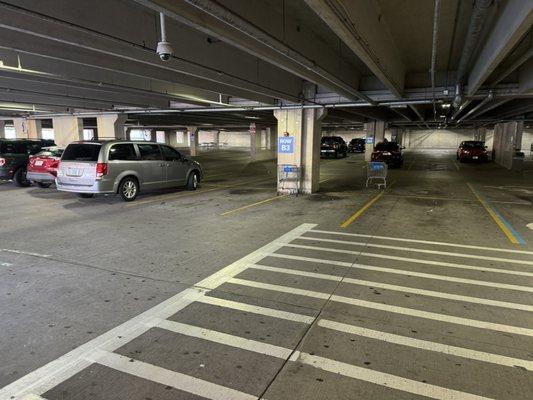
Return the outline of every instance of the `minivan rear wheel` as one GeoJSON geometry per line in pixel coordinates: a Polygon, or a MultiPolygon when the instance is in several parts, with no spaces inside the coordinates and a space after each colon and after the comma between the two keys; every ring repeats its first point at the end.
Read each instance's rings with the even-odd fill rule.
{"type": "Polygon", "coordinates": [[[197,172],[192,172],[189,176],[187,183],[187,189],[190,190],[195,190],[198,188],[199,180],[199,176],[197,172]]]}
{"type": "Polygon", "coordinates": [[[119,193],[122,200],[127,202],[135,200],[138,194],[139,190],[139,186],[138,182],[135,178],[131,177],[125,177],[121,182],[119,186],[119,193]]]}
{"type": "Polygon", "coordinates": [[[15,185],[19,187],[26,187],[30,186],[31,182],[27,179],[26,174],[27,174],[26,169],[21,167],[14,172],[13,178],[15,185]]]}

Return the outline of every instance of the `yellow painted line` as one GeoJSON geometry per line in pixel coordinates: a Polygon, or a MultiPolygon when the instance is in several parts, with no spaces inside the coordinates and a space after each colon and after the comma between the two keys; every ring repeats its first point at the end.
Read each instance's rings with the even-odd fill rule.
{"type": "Polygon", "coordinates": [[[415,163],[416,160],[413,160],[410,164],[408,168],[408,170],[412,170],[411,169],[415,163]]]}
{"type": "Polygon", "coordinates": [[[355,213],[340,225],[342,228],[346,228],[365,212],[367,209],[384,195],[385,191],[383,191],[374,197],[355,213]]]}
{"type": "Polygon", "coordinates": [[[489,204],[485,200],[475,188],[469,183],[466,183],[476,198],[485,209],[497,225],[505,235],[509,239],[511,243],[516,244],[525,244],[524,240],[520,236],[502,216],[489,204]]]}
{"type": "Polygon", "coordinates": [[[452,159],[452,162],[455,167],[457,170],[458,171],[460,171],[460,167],[459,166],[455,159],[452,159]]]}
{"type": "Polygon", "coordinates": [[[261,201],[246,205],[236,209],[225,212],[220,214],[220,216],[224,216],[236,213],[258,205],[264,204],[269,202],[287,197],[290,194],[283,194],[285,195],[281,195],[269,198],[261,201]]]}
{"type": "Polygon", "coordinates": [[[269,177],[257,180],[245,182],[243,183],[218,187],[219,186],[207,189],[202,189],[194,191],[190,191],[175,193],[171,193],[166,195],[162,195],[158,197],[149,199],[142,201],[136,201],[125,205],[125,207],[129,207],[146,204],[153,203],[166,200],[172,200],[176,198],[180,198],[186,196],[196,195],[217,190],[220,190],[237,187],[249,184],[258,183],[263,181],[273,179],[269,177]]]}

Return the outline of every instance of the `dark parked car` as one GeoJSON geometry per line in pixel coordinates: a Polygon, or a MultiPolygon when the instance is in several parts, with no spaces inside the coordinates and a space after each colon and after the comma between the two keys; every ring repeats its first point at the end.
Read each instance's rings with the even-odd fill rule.
{"type": "Polygon", "coordinates": [[[485,143],[481,141],[463,141],[460,145],[457,151],[457,159],[461,162],[471,161],[488,162],[488,153],[486,149],[485,143]]]}
{"type": "Polygon", "coordinates": [[[361,138],[354,138],[349,142],[348,147],[348,151],[354,153],[358,152],[363,153],[365,152],[365,139],[361,138]]]}
{"type": "Polygon", "coordinates": [[[401,167],[403,164],[403,158],[402,151],[403,147],[399,145],[395,142],[384,141],[377,144],[374,149],[373,153],[371,155],[371,161],[384,162],[389,166],[394,167],[401,167]]]}
{"type": "Polygon", "coordinates": [[[17,186],[29,186],[30,182],[26,176],[29,159],[30,155],[39,153],[43,147],[55,146],[52,140],[4,139],[0,139],[0,179],[9,180],[13,179],[17,186]]]}
{"type": "Polygon", "coordinates": [[[333,155],[336,159],[340,154],[343,158],[347,156],[348,148],[347,144],[342,137],[334,136],[326,136],[321,138],[321,156],[327,157],[333,155]]]}
{"type": "Polygon", "coordinates": [[[29,162],[27,168],[27,179],[31,182],[36,184],[40,187],[45,188],[51,186],[54,182],[56,178],[61,156],[65,148],[55,146],[53,147],[49,147],[43,148],[40,152],[35,155],[30,155],[29,162]]]}

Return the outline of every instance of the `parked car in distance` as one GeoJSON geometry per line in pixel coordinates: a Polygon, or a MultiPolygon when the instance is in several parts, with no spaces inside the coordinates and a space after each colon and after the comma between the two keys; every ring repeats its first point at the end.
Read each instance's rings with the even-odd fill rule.
{"type": "Polygon", "coordinates": [[[385,162],[388,166],[395,167],[401,167],[403,164],[402,146],[395,142],[384,141],[379,143],[375,146],[374,150],[371,155],[371,161],[380,162],[385,162]]]}
{"type": "Polygon", "coordinates": [[[484,162],[488,162],[488,155],[487,148],[483,141],[462,141],[457,151],[457,158],[460,162],[473,161],[484,162]]]}
{"type": "Polygon", "coordinates": [[[365,152],[365,146],[366,148],[365,139],[361,138],[354,138],[349,142],[348,147],[348,151],[354,153],[358,152],[363,153],[365,152]]]}
{"type": "Polygon", "coordinates": [[[44,147],[55,146],[54,142],[51,140],[39,139],[35,140],[23,139],[0,139],[0,179],[7,180],[13,180],[16,185],[20,187],[30,186],[30,182],[27,178],[27,167],[30,155],[37,154],[44,147]]]}
{"type": "Polygon", "coordinates": [[[199,163],[183,157],[177,150],[169,146],[153,142],[112,140],[108,141],[74,142],[68,145],[63,153],[57,175],[56,182],[57,190],[76,193],[81,197],[90,198],[97,194],[105,194],[118,193],[124,201],[134,201],[140,191],[173,187],[185,186],[190,190],[196,190],[203,176],[202,169],[199,163]]]}
{"type": "Polygon", "coordinates": [[[56,146],[42,148],[40,152],[34,155],[30,155],[27,170],[27,180],[38,185],[39,187],[44,188],[50,187],[55,181],[57,175],[57,171],[64,148],[56,146]]]}
{"type": "Polygon", "coordinates": [[[340,154],[343,158],[347,156],[348,148],[343,138],[338,136],[325,136],[321,138],[321,156],[327,157],[332,155],[337,159],[340,154]]]}

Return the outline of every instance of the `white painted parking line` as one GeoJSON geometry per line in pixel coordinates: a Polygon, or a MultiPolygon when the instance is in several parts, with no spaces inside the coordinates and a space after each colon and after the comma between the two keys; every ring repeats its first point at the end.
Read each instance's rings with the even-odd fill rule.
{"type": "Polygon", "coordinates": [[[249,268],[253,269],[313,278],[327,280],[358,285],[395,291],[431,297],[458,301],[492,306],[533,312],[533,306],[525,304],[508,302],[468,296],[453,294],[422,289],[411,287],[388,284],[379,282],[362,280],[340,276],[282,268],[259,265],[250,265],[249,268]]]}
{"type": "MultiPolygon", "coordinates": [[[[519,366],[531,371],[533,371],[533,361],[521,359],[464,348],[403,336],[342,323],[325,319],[319,319],[317,325],[325,328],[387,342],[450,355],[506,366],[513,367],[519,366]]],[[[251,312],[262,315],[275,317],[278,310],[260,307],[247,308],[247,304],[230,301],[217,304],[221,306],[251,312]]],[[[313,318],[298,314],[290,313],[294,319],[298,319],[302,322],[310,324],[314,322],[313,318]]],[[[205,296],[198,300],[202,302],[205,299],[211,299],[211,297],[205,296]]],[[[286,319],[284,315],[278,318],[286,319]]]]}
{"type": "Polygon", "coordinates": [[[148,330],[150,321],[159,318],[166,319],[203,296],[209,291],[218,287],[246,269],[247,265],[255,263],[262,259],[265,255],[276,251],[285,244],[293,240],[314,227],[314,224],[302,224],[284,235],[206,278],[195,285],[177,294],[128,321],[84,344],[55,360],[11,383],[0,390],[0,400],[14,400],[31,393],[41,395],[90,365],[89,359],[93,353],[101,350],[113,351],[142,334],[148,330]]]}
{"type": "Polygon", "coordinates": [[[324,319],[320,319],[317,324],[322,327],[337,331],[387,342],[415,348],[425,350],[486,362],[505,366],[514,367],[518,366],[533,371],[533,361],[509,357],[480,351],[448,345],[440,343],[413,338],[365,328],[324,319]]]}
{"type": "Polygon", "coordinates": [[[38,253],[23,251],[11,249],[0,249],[0,251],[5,252],[13,253],[17,254],[34,256],[39,257],[43,257],[47,258],[52,256],[50,255],[42,254],[38,253]]]}
{"type": "Polygon", "coordinates": [[[216,331],[168,320],[161,320],[156,323],[157,327],[188,336],[239,348],[245,350],[250,351],[283,359],[288,359],[294,350],[273,345],[266,343],[248,339],[216,331]]]}
{"type": "Polygon", "coordinates": [[[23,397],[21,400],[47,400],[42,397],[34,394],[28,394],[28,395],[23,397]]]}
{"type": "Polygon", "coordinates": [[[290,287],[259,282],[246,280],[238,278],[228,279],[228,283],[261,289],[291,294],[332,301],[367,308],[404,315],[467,326],[477,328],[498,331],[511,334],[515,334],[533,337],[533,329],[495,323],[471,319],[449,315],[396,306],[341,296],[290,287]]]}
{"type": "Polygon", "coordinates": [[[286,244],[285,247],[297,248],[311,250],[330,252],[344,254],[350,254],[385,259],[410,262],[415,263],[465,269],[485,271],[490,272],[503,273],[513,275],[533,277],[533,272],[518,271],[510,270],[505,270],[493,268],[487,268],[470,265],[431,260],[418,259],[407,257],[393,256],[389,255],[355,251],[336,249],[314,246],[310,246],[294,244],[286,244]]]}
{"type": "Polygon", "coordinates": [[[336,235],[367,238],[386,240],[405,242],[424,244],[440,246],[445,246],[461,248],[480,250],[512,253],[519,254],[524,254],[533,255],[533,251],[529,251],[510,249],[506,249],[462,244],[445,242],[421,240],[402,238],[372,235],[332,231],[312,229],[311,232],[336,235]]]}
{"type": "Polygon", "coordinates": [[[291,358],[291,361],[295,361],[315,367],[332,373],[341,375],[402,391],[434,399],[443,400],[490,400],[490,398],[446,388],[408,379],[390,374],[372,370],[333,360],[318,356],[305,353],[299,353],[297,358],[291,358]]]}
{"type": "MultiPolygon", "coordinates": [[[[373,266],[356,263],[354,263],[323,259],[274,253],[269,255],[269,257],[284,258],[288,259],[340,266],[350,268],[389,273],[401,275],[410,276],[460,283],[491,287],[500,289],[504,289],[528,292],[533,292],[533,287],[524,286],[495,282],[453,277],[441,275],[424,273],[408,270],[404,270],[392,268],[373,266]]],[[[484,271],[495,272],[491,269],[487,270],[482,268],[481,270],[484,271]]],[[[502,270],[496,270],[504,273],[508,271],[502,270]]]]}
{"type": "Polygon", "coordinates": [[[248,312],[281,319],[308,324],[312,324],[315,319],[314,317],[268,308],[252,305],[246,303],[238,302],[207,296],[203,296],[196,301],[198,302],[241,311],[248,312]]]}
{"type": "Polygon", "coordinates": [[[257,396],[255,396],[197,378],[183,374],[127,357],[110,352],[104,351],[96,351],[89,360],[119,371],[164,385],[168,386],[209,399],[216,400],[257,400],[257,396]]]}
{"type": "Polygon", "coordinates": [[[415,252],[429,254],[442,255],[452,257],[458,257],[501,262],[528,265],[533,265],[533,261],[520,260],[508,258],[503,258],[468,254],[452,252],[448,252],[416,248],[385,245],[362,242],[357,242],[342,240],[320,238],[305,236],[307,237],[299,237],[298,240],[304,240],[351,245],[357,246],[379,248],[384,249],[404,251],[415,252]]]}
{"type": "Polygon", "coordinates": [[[237,348],[275,357],[286,360],[290,357],[291,361],[306,364],[323,370],[336,369],[332,372],[356,379],[370,382],[407,392],[419,394],[436,399],[487,399],[472,394],[423,383],[394,375],[355,366],[326,358],[313,356],[286,348],[270,345],[262,342],[246,339],[241,337],[212,330],[205,329],[190,325],[177,323],[170,321],[162,321],[157,326],[182,334],[237,348]]]}

